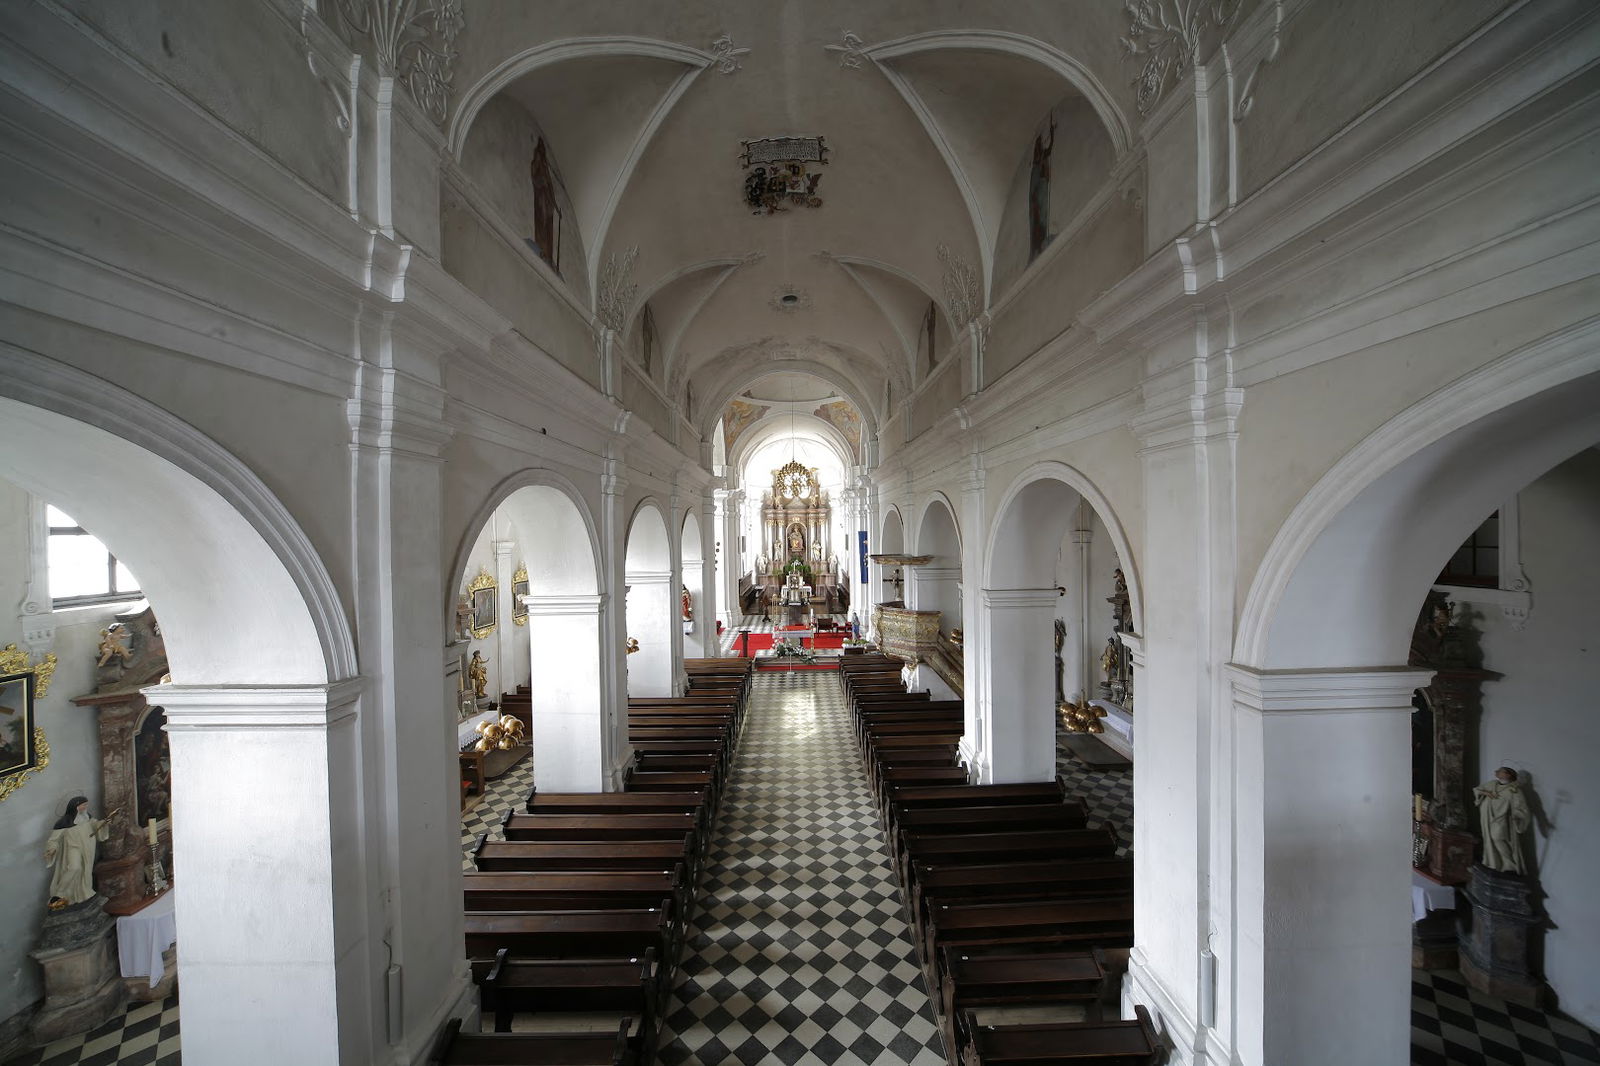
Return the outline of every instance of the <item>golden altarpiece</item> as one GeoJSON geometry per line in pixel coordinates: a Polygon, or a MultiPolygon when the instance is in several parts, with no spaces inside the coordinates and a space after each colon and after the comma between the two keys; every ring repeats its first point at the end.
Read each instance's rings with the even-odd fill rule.
{"type": "Polygon", "coordinates": [[[766,595],[775,601],[777,588],[784,584],[788,571],[800,571],[815,600],[829,601],[836,561],[831,528],[831,504],[828,493],[820,485],[816,470],[792,460],[773,471],[773,485],[762,497],[762,553],[757,562],[757,570],[766,595]]]}

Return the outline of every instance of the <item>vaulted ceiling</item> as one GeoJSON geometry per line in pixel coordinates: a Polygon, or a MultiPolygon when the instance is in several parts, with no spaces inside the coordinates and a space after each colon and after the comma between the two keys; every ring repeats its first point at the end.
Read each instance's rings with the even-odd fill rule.
{"type": "Polygon", "coordinates": [[[608,264],[631,264],[618,317],[632,333],[648,301],[661,353],[654,371],[659,387],[676,401],[691,386],[707,436],[724,404],[757,377],[778,370],[808,373],[859,408],[869,435],[885,416],[886,397],[904,397],[930,368],[918,347],[935,304],[935,350],[944,356],[966,318],[993,299],[1003,221],[1027,206],[1025,170],[1040,122],[1062,101],[1075,102],[1096,128],[1072,132],[1054,154],[1058,173],[1081,155],[1101,170],[1128,149],[1132,72],[1116,52],[1125,17],[1118,0],[928,0],[912,3],[795,0],[755,5],[743,0],[678,4],[589,0],[466,0],[449,139],[458,156],[479,110],[501,93],[527,110],[544,134],[570,202],[597,313],[606,299],[608,264]],[[828,162],[811,166],[821,204],[757,213],[745,201],[741,141],[790,135],[825,138],[828,162]],[[1108,143],[1109,151],[1077,153],[1070,141],[1080,135],[1108,143]],[[951,273],[964,269],[970,278],[964,288],[951,273]]]}

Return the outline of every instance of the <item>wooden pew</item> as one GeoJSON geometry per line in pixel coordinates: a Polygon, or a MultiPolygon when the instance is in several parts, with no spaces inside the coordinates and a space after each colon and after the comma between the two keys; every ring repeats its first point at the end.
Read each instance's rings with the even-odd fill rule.
{"type": "Polygon", "coordinates": [[[458,1017],[450,1021],[425,1060],[427,1066],[591,1066],[643,1066],[631,1057],[628,1039],[628,1023],[621,1022],[617,1033],[464,1033],[460,1031],[462,1022],[458,1017]]]}
{"type": "Polygon", "coordinates": [[[488,841],[487,833],[480,835],[473,853],[477,870],[514,872],[627,870],[658,871],[682,863],[692,870],[695,856],[692,834],[683,833],[674,839],[637,841],[550,841],[538,842],[516,841],[488,841]]]}
{"type": "Polygon", "coordinates": [[[691,812],[653,814],[621,813],[579,814],[535,814],[519,813],[512,809],[502,818],[502,830],[507,841],[537,841],[674,840],[694,832],[696,815],[691,812]]]}
{"type": "Polygon", "coordinates": [[[681,915],[686,893],[684,869],[681,863],[670,869],[655,871],[628,871],[468,872],[463,874],[464,909],[470,911],[593,910],[634,909],[647,908],[664,898],[671,898],[681,915]]]}
{"type": "Polygon", "coordinates": [[[981,955],[953,952],[947,947],[939,965],[944,976],[939,998],[943,1033],[953,1061],[959,1049],[954,1021],[962,1010],[1070,1005],[1083,1007],[1097,1020],[1106,985],[1106,975],[1100,951],[1045,952],[981,955]]]}
{"type": "Polygon", "coordinates": [[[663,971],[670,971],[676,962],[672,952],[676,941],[671,899],[663,899],[654,907],[643,909],[599,909],[544,911],[468,911],[464,914],[466,955],[470,958],[492,958],[503,948],[516,958],[577,958],[641,956],[652,948],[662,960],[663,971]]]}
{"type": "Polygon", "coordinates": [[[963,1066],[1155,1066],[1162,1049],[1145,1006],[1137,1004],[1135,1020],[1019,1025],[979,1025],[968,1010],[957,1014],[957,1037],[963,1066]]]}
{"type": "Polygon", "coordinates": [[[1011,862],[1114,858],[1118,840],[1108,827],[1098,826],[1091,828],[1018,832],[983,832],[966,835],[934,835],[904,834],[901,839],[902,851],[896,858],[902,885],[909,892],[915,888],[915,871],[918,865],[941,867],[952,865],[988,865],[1011,862]]]}
{"type": "Polygon", "coordinates": [[[923,939],[924,959],[928,962],[931,987],[941,987],[943,974],[936,971],[941,950],[947,947],[958,953],[977,954],[998,950],[1071,949],[1131,947],[1133,942],[1134,903],[1130,896],[1108,899],[1041,900],[939,904],[929,907],[923,939]]]}
{"type": "Polygon", "coordinates": [[[548,1012],[620,1015],[619,1024],[631,1019],[628,1042],[635,1063],[650,1064],[658,1042],[660,1025],[657,1005],[663,993],[653,952],[625,959],[567,960],[512,959],[507,949],[501,949],[484,974],[473,973],[479,984],[483,1014],[493,1020],[496,1032],[510,1032],[515,1014],[548,1012]]]}
{"type": "Polygon", "coordinates": [[[530,792],[524,808],[527,813],[577,814],[598,813],[649,813],[653,814],[691,812],[702,810],[708,800],[704,790],[690,790],[675,792],[627,793],[570,793],[542,792],[535,786],[530,792]]]}
{"type": "Polygon", "coordinates": [[[912,886],[905,893],[913,924],[920,931],[925,926],[925,915],[930,906],[939,903],[1119,896],[1133,892],[1133,865],[1130,859],[1071,859],[972,865],[915,866],[912,886]]]}

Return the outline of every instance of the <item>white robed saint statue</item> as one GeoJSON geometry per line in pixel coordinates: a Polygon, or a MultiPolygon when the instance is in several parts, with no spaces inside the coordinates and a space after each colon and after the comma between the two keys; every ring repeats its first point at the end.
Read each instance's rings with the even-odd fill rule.
{"type": "Polygon", "coordinates": [[[109,836],[108,823],[121,809],[113,810],[103,819],[95,819],[87,813],[88,799],[77,795],[69,801],[62,816],[55,824],[47,840],[44,856],[46,863],[54,867],[49,890],[51,902],[62,900],[66,906],[81,903],[94,898],[93,873],[96,852],[96,841],[106,841],[109,836]]]}
{"type": "Polygon", "coordinates": [[[1519,783],[1517,772],[1505,766],[1496,770],[1494,779],[1473,789],[1474,799],[1479,809],[1483,842],[1482,865],[1488,869],[1517,874],[1526,874],[1521,838],[1531,823],[1530,807],[1519,783]]]}

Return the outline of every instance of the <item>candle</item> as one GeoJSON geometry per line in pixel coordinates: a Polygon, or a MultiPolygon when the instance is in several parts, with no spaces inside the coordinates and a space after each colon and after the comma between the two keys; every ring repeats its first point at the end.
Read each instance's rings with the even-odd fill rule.
{"type": "Polygon", "coordinates": [[[1422,794],[1414,794],[1414,821],[1421,822],[1424,816],[1424,800],[1422,794]]]}
{"type": "Polygon", "coordinates": [[[153,849],[158,846],[158,840],[156,820],[153,818],[147,822],[147,830],[149,846],[153,849]]]}

